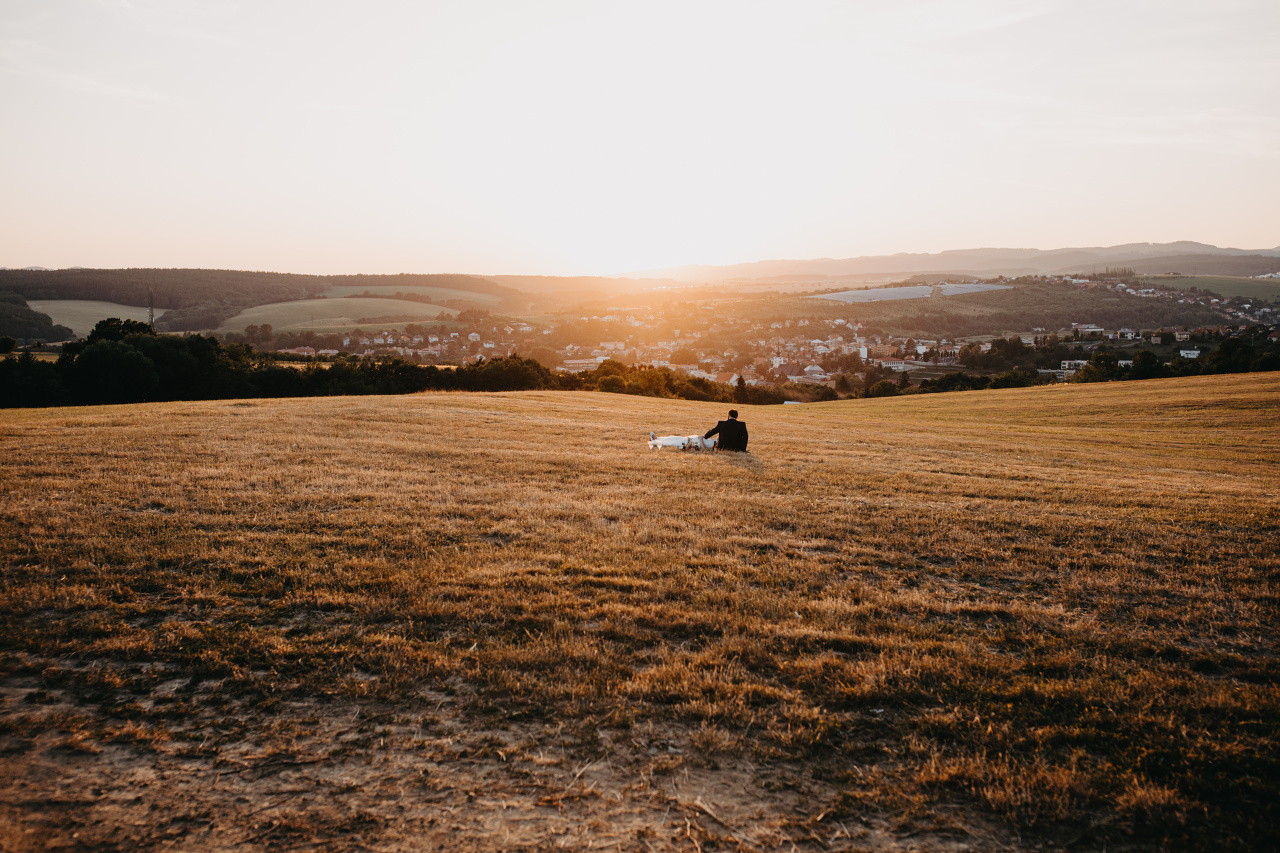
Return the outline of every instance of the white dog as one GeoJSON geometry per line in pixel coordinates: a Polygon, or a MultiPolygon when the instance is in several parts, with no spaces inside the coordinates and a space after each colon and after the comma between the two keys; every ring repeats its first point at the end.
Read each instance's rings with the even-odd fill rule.
{"type": "Polygon", "coordinates": [[[716,449],[718,436],[708,440],[699,435],[679,436],[675,435],[658,437],[654,432],[650,432],[648,445],[651,450],[655,450],[665,447],[674,447],[683,450],[690,450],[707,451],[716,449]]]}

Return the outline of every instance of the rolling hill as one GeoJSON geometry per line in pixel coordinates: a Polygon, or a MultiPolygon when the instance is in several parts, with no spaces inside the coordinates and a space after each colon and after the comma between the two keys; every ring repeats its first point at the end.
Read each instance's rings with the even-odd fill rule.
{"type": "Polygon", "coordinates": [[[1139,243],[1097,248],[1035,249],[974,249],[945,251],[933,254],[901,254],[840,259],[770,260],[724,266],[688,266],[626,274],[630,277],[666,278],[684,282],[718,282],[733,281],[838,278],[874,274],[909,275],[919,273],[942,272],[990,277],[1100,271],[1108,267],[1129,267],[1154,273],[1174,272],[1222,275],[1256,275],[1280,270],[1280,248],[1252,250],[1223,248],[1187,241],[1164,244],[1139,243]]]}
{"type": "MultiPolygon", "coordinates": [[[[77,268],[64,270],[0,270],[0,288],[39,301],[99,301],[145,308],[152,299],[157,310],[157,328],[161,331],[197,331],[221,328],[243,311],[259,306],[313,299],[335,290],[344,294],[352,291],[379,290],[389,287],[412,293],[420,289],[449,290],[461,295],[452,300],[485,307],[519,293],[513,289],[479,276],[457,275],[375,275],[319,276],[227,270],[171,269],[133,269],[111,270],[77,268]]],[[[457,311],[449,306],[421,305],[413,312],[397,310],[383,313],[434,317],[441,310],[457,311]]]]}

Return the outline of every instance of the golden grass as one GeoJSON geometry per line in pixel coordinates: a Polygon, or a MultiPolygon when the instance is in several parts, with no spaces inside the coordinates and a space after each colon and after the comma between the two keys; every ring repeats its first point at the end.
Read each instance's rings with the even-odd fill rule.
{"type": "Polygon", "coordinates": [[[1276,623],[1280,497],[1280,375],[1253,375],[1069,386],[743,409],[752,434],[750,456],[648,452],[646,434],[701,431],[723,415],[723,406],[579,392],[185,403],[3,412],[1,649],[8,679],[40,677],[38,697],[2,707],[5,742],[20,752],[44,731],[64,731],[66,750],[208,738],[270,738],[296,701],[369,702],[410,714],[450,694],[463,705],[474,738],[515,725],[566,725],[594,755],[601,735],[657,725],[712,767],[729,755],[751,760],[763,785],[774,767],[804,768],[831,796],[805,805],[812,821],[878,815],[902,830],[933,825],[953,807],[1048,844],[1245,848],[1275,837],[1279,788],[1276,623]],[[43,695],[62,711],[36,716],[43,695]]]}

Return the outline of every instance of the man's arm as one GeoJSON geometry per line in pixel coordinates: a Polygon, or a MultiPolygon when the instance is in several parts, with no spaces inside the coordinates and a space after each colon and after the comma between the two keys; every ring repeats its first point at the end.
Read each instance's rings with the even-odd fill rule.
{"type": "Polygon", "coordinates": [[[705,432],[704,438],[708,439],[716,435],[720,432],[721,425],[719,422],[718,424],[706,433],[705,432]]]}

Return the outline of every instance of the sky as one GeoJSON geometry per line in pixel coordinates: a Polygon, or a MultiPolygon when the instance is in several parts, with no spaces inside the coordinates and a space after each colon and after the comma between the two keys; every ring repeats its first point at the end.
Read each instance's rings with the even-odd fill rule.
{"type": "Polygon", "coordinates": [[[466,272],[484,274],[604,275],[671,266],[994,247],[1052,248],[1188,240],[1250,249],[1280,247],[1280,4],[1272,0],[1063,0],[622,2],[563,0],[358,1],[0,0],[0,266],[201,267],[312,273],[466,272]]]}

